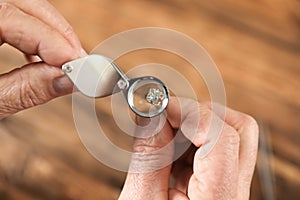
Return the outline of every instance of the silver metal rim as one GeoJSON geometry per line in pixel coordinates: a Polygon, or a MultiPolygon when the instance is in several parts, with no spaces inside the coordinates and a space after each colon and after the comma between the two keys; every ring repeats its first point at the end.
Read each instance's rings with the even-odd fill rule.
{"type": "Polygon", "coordinates": [[[148,76],[147,77],[143,77],[135,79],[134,79],[127,92],[127,100],[128,104],[132,111],[139,115],[140,116],[148,118],[154,117],[159,115],[164,112],[164,111],[168,104],[169,100],[169,93],[167,88],[162,81],[154,77],[148,76]],[[158,111],[154,113],[148,112],[150,113],[145,113],[138,110],[134,105],[133,98],[133,94],[134,90],[138,83],[142,82],[140,81],[146,81],[144,80],[149,80],[153,82],[156,82],[163,90],[164,96],[165,94],[165,98],[162,102],[161,108],[157,110],[158,111]]]}

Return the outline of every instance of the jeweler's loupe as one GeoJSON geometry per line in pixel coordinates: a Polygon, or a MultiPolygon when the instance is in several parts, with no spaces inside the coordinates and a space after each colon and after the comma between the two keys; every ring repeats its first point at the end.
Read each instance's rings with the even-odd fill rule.
{"type": "Polygon", "coordinates": [[[127,77],[117,65],[110,59],[100,55],[91,55],[68,62],[63,65],[62,69],[71,80],[79,91],[85,95],[94,98],[99,98],[111,95],[118,92],[123,92],[129,106],[137,115],[144,117],[153,117],[162,113],[168,105],[169,97],[168,89],[161,80],[151,76],[140,77],[131,79],[127,77]]]}

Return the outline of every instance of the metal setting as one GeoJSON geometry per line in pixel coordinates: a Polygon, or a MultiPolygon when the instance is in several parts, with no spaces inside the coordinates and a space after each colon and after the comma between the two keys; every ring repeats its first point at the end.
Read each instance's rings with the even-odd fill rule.
{"type": "Polygon", "coordinates": [[[118,92],[122,91],[130,108],[137,114],[143,117],[153,117],[162,113],[168,105],[169,98],[169,94],[167,89],[163,82],[156,78],[149,76],[130,79],[124,74],[117,64],[110,59],[103,56],[94,54],[66,63],[62,67],[62,69],[82,94],[94,98],[99,98],[111,95],[118,92]]]}

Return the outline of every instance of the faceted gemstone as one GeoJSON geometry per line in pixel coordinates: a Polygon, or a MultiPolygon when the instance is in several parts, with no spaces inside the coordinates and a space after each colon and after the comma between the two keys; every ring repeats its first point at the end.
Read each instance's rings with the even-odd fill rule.
{"type": "Polygon", "coordinates": [[[160,89],[154,88],[150,88],[148,94],[146,95],[146,99],[148,103],[150,103],[154,105],[161,105],[161,102],[164,100],[165,96],[164,98],[164,94],[160,89]]]}

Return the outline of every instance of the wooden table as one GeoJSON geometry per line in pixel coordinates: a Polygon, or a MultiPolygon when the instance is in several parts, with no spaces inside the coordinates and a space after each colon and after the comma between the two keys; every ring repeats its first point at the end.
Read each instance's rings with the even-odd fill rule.
{"type": "MultiPolygon", "coordinates": [[[[285,1],[281,0],[241,1],[228,0],[194,1],[167,0],[159,1],[133,0],[116,1],[104,0],[51,0],[50,2],[66,17],[78,35],[85,49],[89,52],[100,42],[116,33],[138,27],[155,26],[173,29],[192,37],[208,51],[218,66],[223,78],[226,90],[228,106],[252,115],[261,123],[261,140],[257,166],[252,186],[251,199],[297,199],[300,195],[300,124],[300,80],[300,3],[296,0],[285,1]]],[[[38,107],[19,113],[0,121],[0,199],[20,199],[24,200],[43,199],[117,199],[126,174],[109,168],[100,163],[89,154],[81,143],[76,131],[72,117],[71,96],[65,96],[38,107]]],[[[164,52],[145,51],[128,54],[117,61],[120,66],[124,66],[123,70],[128,71],[130,67],[149,62],[166,63],[183,72],[193,84],[203,99],[209,99],[204,83],[194,80],[188,67],[183,67],[183,62],[164,52]]],[[[6,72],[25,63],[22,54],[4,44],[0,49],[0,60],[1,72],[6,72]]],[[[97,110],[100,117],[108,127],[113,123],[108,110],[103,106],[97,110]]],[[[111,139],[118,144],[120,136],[130,145],[130,139],[113,129],[111,139]]]]}

